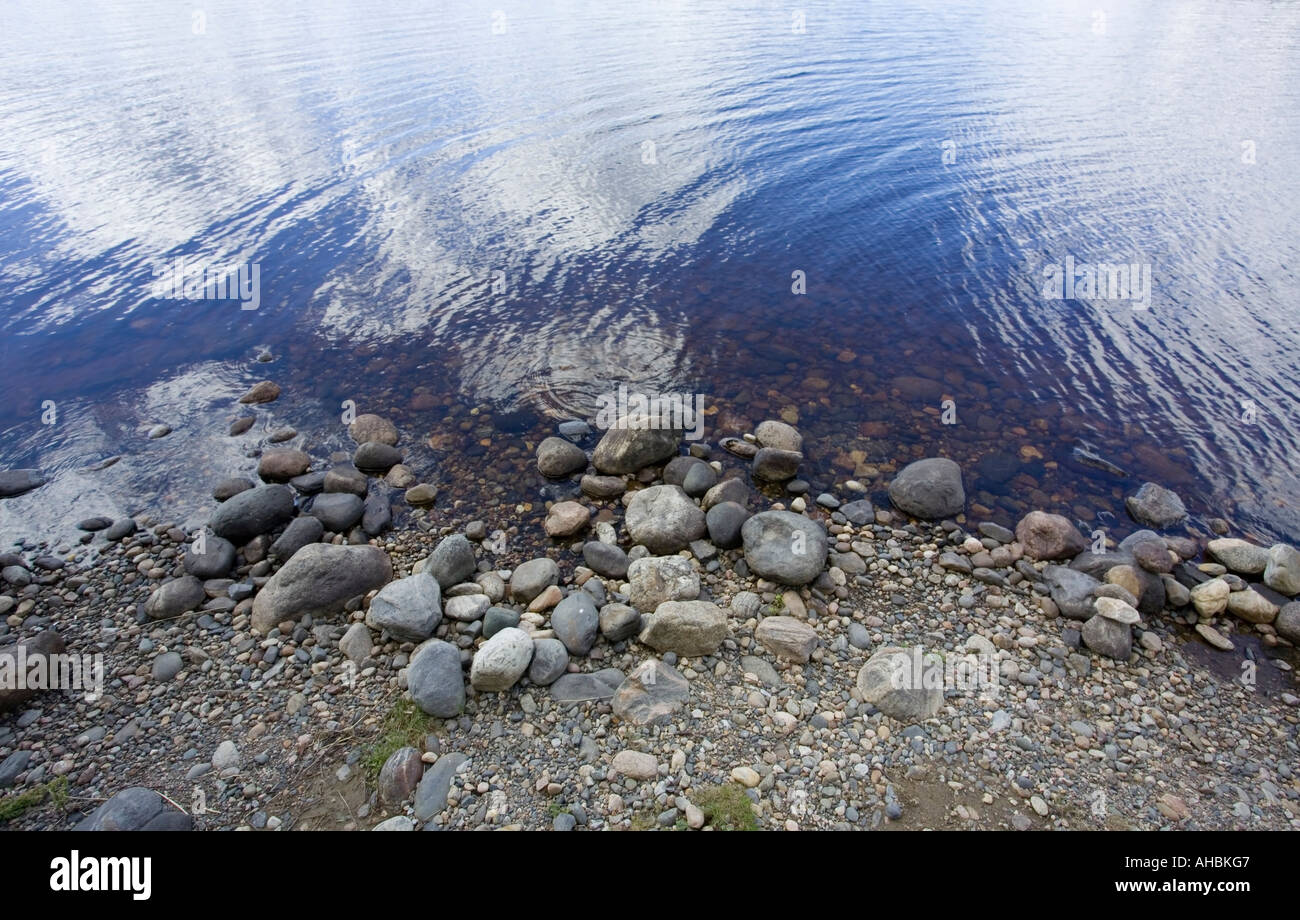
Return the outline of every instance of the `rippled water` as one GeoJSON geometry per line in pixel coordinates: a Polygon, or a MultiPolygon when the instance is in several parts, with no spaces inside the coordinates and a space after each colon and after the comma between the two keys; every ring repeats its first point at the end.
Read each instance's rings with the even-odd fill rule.
{"type": "Polygon", "coordinates": [[[1300,537],[1296,336],[1300,329],[1300,7],[1265,0],[1109,3],[985,2],[758,3],[416,2],[302,4],[6,2],[0,9],[0,467],[39,466],[55,477],[50,486],[0,505],[5,533],[38,533],[94,512],[170,507],[199,514],[210,479],[249,466],[247,443],[224,437],[236,396],[262,376],[286,386],[260,428],[293,423],[317,453],[341,446],[340,401],[392,415],[447,484],[466,474],[503,480],[503,500],[537,490],[506,467],[473,459],[543,433],[552,418],[593,412],[597,395],[617,387],[700,393],[717,408],[711,440],[785,408],[810,438],[805,469],[816,487],[857,475],[878,489],[893,463],[940,452],[963,461],[977,505],[1010,517],[1027,501],[1104,523],[1143,477],[1174,485],[1199,517],[1220,514],[1259,536],[1300,537]],[[260,306],[155,299],[152,271],[177,259],[260,265],[260,306]],[[1044,269],[1065,259],[1150,265],[1150,302],[1045,298],[1044,269]],[[1066,465],[1081,440],[1131,475],[1117,482],[1066,465]],[[959,424],[940,423],[944,398],[953,399],[959,424]],[[158,442],[143,436],[158,421],[176,430],[158,442]],[[117,454],[123,461],[91,474],[86,465],[117,454]],[[792,294],[792,273],[806,273],[807,294],[792,294]]]}

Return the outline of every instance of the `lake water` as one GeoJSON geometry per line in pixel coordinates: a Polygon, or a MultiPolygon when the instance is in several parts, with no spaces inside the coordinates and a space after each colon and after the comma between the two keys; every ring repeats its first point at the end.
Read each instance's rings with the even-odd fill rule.
{"type": "Polygon", "coordinates": [[[449,494],[507,503],[556,494],[526,469],[531,445],[565,416],[594,414],[597,396],[615,389],[700,394],[710,407],[709,441],[784,412],[808,437],[804,474],[820,489],[856,476],[877,494],[898,463],[938,453],[962,462],[976,515],[1011,521],[1029,506],[1061,511],[1087,525],[1122,521],[1122,498],[1148,477],[1177,489],[1202,524],[1220,514],[1247,536],[1300,539],[1297,390],[1300,379],[1300,5],[1260,0],[1089,2],[589,2],[75,3],[5,1],[0,22],[0,468],[40,466],[52,483],[0,506],[5,536],[49,535],[92,513],[169,509],[201,521],[211,480],[254,465],[246,455],[269,428],[291,423],[317,457],[346,445],[338,415],[345,399],[397,421],[418,471],[449,494]],[[202,266],[258,266],[258,301],[160,299],[154,273],[183,259],[202,266]],[[285,388],[245,439],[225,436],[239,394],[263,377],[285,388]],[[1134,279],[1087,295],[1081,266],[1128,265],[1134,279]],[[1121,479],[1070,463],[1081,442],[1129,475],[1121,479]],[[1052,267],[1070,264],[1081,281],[1052,297],[1052,267]],[[144,437],[159,422],[175,430],[160,441],[144,437]]]}

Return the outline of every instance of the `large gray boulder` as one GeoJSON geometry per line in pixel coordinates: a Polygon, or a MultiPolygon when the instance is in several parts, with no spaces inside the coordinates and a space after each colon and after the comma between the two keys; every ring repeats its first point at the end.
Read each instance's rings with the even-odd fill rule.
{"type": "Polygon", "coordinates": [[[131,787],[117,793],[99,806],[73,829],[80,831],[173,831],[190,830],[192,825],[190,817],[172,806],[159,794],[145,787],[131,787]]]}
{"type": "Polygon", "coordinates": [[[625,526],[633,541],[645,546],[655,555],[666,555],[680,551],[707,532],[705,513],[678,486],[660,485],[639,491],[629,500],[625,517],[625,526]]]}
{"type": "Polygon", "coordinates": [[[230,542],[218,536],[204,534],[201,544],[192,542],[187,546],[183,561],[184,570],[202,581],[226,576],[234,565],[236,549],[230,542]],[[196,552],[197,546],[201,546],[203,552],[196,552]]]}
{"type": "Polygon", "coordinates": [[[1088,620],[1094,613],[1094,591],[1102,584],[1099,580],[1084,572],[1063,566],[1048,566],[1043,572],[1044,580],[1049,589],[1051,598],[1056,604],[1062,616],[1073,620],[1088,620]]]}
{"type": "Polygon", "coordinates": [[[605,474],[625,474],[634,473],[645,467],[661,462],[675,455],[683,434],[681,430],[646,427],[654,421],[643,416],[629,415],[620,418],[606,431],[593,453],[592,462],[598,471],[605,474]]]}
{"type": "Polygon", "coordinates": [[[435,578],[443,590],[467,580],[475,573],[477,565],[472,543],[462,534],[452,534],[441,541],[430,556],[419,567],[420,571],[426,572],[435,578]]]}
{"type": "Polygon", "coordinates": [[[1026,555],[1035,560],[1058,560],[1072,558],[1085,550],[1088,545],[1084,536],[1072,522],[1063,516],[1035,510],[1030,512],[1021,519],[1016,528],[1015,537],[1022,545],[1026,555]]]}
{"type": "Polygon", "coordinates": [[[1264,572],[1269,562],[1269,550],[1244,540],[1233,538],[1221,538],[1208,541],[1206,548],[1209,555],[1232,571],[1244,575],[1258,575],[1264,572]]]}
{"type": "Polygon", "coordinates": [[[454,645],[440,640],[431,640],[417,649],[410,662],[407,673],[407,687],[413,699],[423,712],[439,718],[451,718],[459,715],[465,703],[465,687],[460,652],[454,645]]]}
{"type": "Polygon", "coordinates": [[[560,577],[560,571],[556,561],[546,557],[540,557],[521,564],[515,568],[511,575],[509,586],[511,597],[519,603],[528,604],[549,586],[558,584],[560,577]]]}
{"type": "Polygon", "coordinates": [[[877,651],[860,670],[857,679],[857,687],[864,700],[873,705],[886,715],[903,722],[918,722],[934,716],[941,707],[943,699],[942,660],[936,655],[927,655],[919,649],[906,649],[890,646],[877,651]]]}
{"type": "Polygon", "coordinates": [[[652,612],[665,601],[694,600],[700,594],[700,578],[690,560],[681,556],[668,556],[649,556],[633,561],[628,568],[627,573],[629,584],[628,597],[631,605],[641,612],[652,612]]]}
{"type": "Polygon", "coordinates": [[[293,491],[287,486],[279,484],[259,486],[236,494],[218,506],[209,519],[209,527],[213,533],[230,541],[236,545],[241,545],[259,535],[268,533],[288,523],[294,516],[293,491]]]}
{"type": "Polygon", "coordinates": [[[366,624],[377,630],[386,630],[397,639],[421,643],[433,634],[442,619],[441,592],[437,581],[425,572],[388,583],[372,600],[366,618],[366,624]]]}
{"type": "Polygon", "coordinates": [[[389,583],[393,573],[390,559],[382,549],[368,545],[340,545],[319,543],[304,547],[279,569],[255,597],[252,614],[252,627],[263,633],[281,621],[299,619],[308,614],[319,617],[341,613],[349,600],[389,583]]]}
{"type": "Polygon", "coordinates": [[[889,485],[888,492],[892,504],[901,511],[922,520],[935,520],[960,514],[965,505],[965,495],[960,467],[952,460],[945,458],[928,458],[908,464],[889,485]]]}
{"type": "Polygon", "coordinates": [[[1272,546],[1268,552],[1268,561],[1262,578],[1267,586],[1284,595],[1293,596],[1300,594],[1300,552],[1290,545],[1278,543],[1272,546]]]}
{"type": "Polygon", "coordinates": [[[672,667],[656,659],[648,659],[625,679],[616,692],[612,701],[614,716],[636,725],[662,724],[671,721],[673,714],[684,706],[689,698],[689,685],[686,679],[672,667]]]}
{"type": "Polygon", "coordinates": [[[534,644],[532,638],[523,630],[513,627],[508,627],[498,632],[478,649],[471,664],[470,681],[475,690],[482,692],[502,692],[510,689],[526,672],[532,659],[534,644]]]}
{"type": "Polygon", "coordinates": [[[697,657],[714,654],[728,634],[726,612],[709,601],[681,601],[672,601],[661,604],[652,615],[644,618],[640,641],[660,652],[672,652],[683,657],[697,657]]]}
{"type": "Polygon", "coordinates": [[[562,642],[570,655],[585,656],[594,645],[599,635],[599,613],[594,599],[584,591],[579,590],[571,593],[560,602],[551,613],[550,624],[556,638],[562,642]]]}
{"type": "Polygon", "coordinates": [[[296,518],[286,527],[281,535],[271,544],[270,551],[282,563],[293,557],[303,547],[320,541],[324,533],[324,525],[316,517],[305,515],[296,518]]]}
{"type": "Polygon", "coordinates": [[[364,513],[364,500],[355,494],[344,492],[319,494],[312,502],[309,514],[319,520],[326,530],[336,533],[346,533],[353,527],[360,522],[364,513]]]}
{"type": "Polygon", "coordinates": [[[536,458],[538,469],[545,476],[552,478],[562,478],[584,469],[587,465],[586,453],[579,447],[566,439],[552,436],[543,440],[537,449],[536,458]]]}
{"type": "Polygon", "coordinates": [[[814,581],[824,569],[828,550],[827,535],[822,525],[802,515],[786,511],[766,511],[749,518],[741,528],[746,563],[754,573],[764,578],[790,585],[802,585],[814,581]]]}
{"type": "Polygon", "coordinates": [[[17,470],[0,471],[0,498],[4,498],[16,496],[39,487],[45,483],[46,479],[40,471],[35,469],[21,469],[17,470]]]}
{"type": "Polygon", "coordinates": [[[145,612],[151,619],[168,619],[196,609],[207,599],[202,582],[194,575],[185,575],[165,583],[155,590],[146,603],[145,612]]]}
{"type": "Polygon", "coordinates": [[[1131,653],[1132,643],[1132,633],[1130,625],[1115,620],[1099,613],[1085,622],[1081,630],[1081,636],[1084,643],[1090,650],[1107,656],[1119,661],[1127,661],[1131,653]]]}
{"type": "Polygon", "coordinates": [[[1125,499],[1125,505],[1131,517],[1142,525],[1158,529],[1165,529],[1183,522],[1187,516],[1186,508],[1177,494],[1157,484],[1149,482],[1143,484],[1136,494],[1125,499]]]}

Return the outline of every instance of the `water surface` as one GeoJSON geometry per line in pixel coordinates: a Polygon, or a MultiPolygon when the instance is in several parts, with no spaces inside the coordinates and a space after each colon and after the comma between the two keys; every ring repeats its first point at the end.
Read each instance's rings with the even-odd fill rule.
{"type": "Polygon", "coordinates": [[[938,452],[962,461],[977,513],[1008,520],[1031,504],[1104,525],[1122,514],[1121,498],[1147,477],[1177,488],[1199,520],[1218,514],[1255,537],[1300,539],[1296,343],[1300,216],[1300,7],[1266,0],[1108,3],[1099,22],[1095,4],[1030,0],[764,3],[426,2],[295,4],[204,2],[202,13],[168,2],[54,4],[9,0],[0,11],[0,467],[40,466],[53,483],[0,506],[5,536],[49,534],[88,514],[168,508],[201,520],[211,479],[253,466],[245,455],[271,427],[292,423],[318,457],[342,446],[341,401],[394,417],[427,479],[512,501],[544,494],[515,468],[557,418],[594,413],[596,395],[618,387],[703,394],[712,405],[710,440],[783,411],[808,435],[807,475],[819,489],[856,476],[878,491],[897,463],[938,452]],[[152,272],[180,257],[215,264],[258,263],[261,303],[157,300],[152,272]],[[1043,297],[1044,269],[1065,259],[1150,265],[1150,303],[1043,297]],[[224,436],[239,393],[266,376],[286,389],[245,440],[224,436]],[[1082,441],[1130,475],[1117,481],[1066,465],[1082,441]],[[143,436],[158,421],[176,430],[158,442],[143,436]],[[941,424],[943,400],[952,399],[958,424],[941,424]],[[87,465],[120,454],[122,461],[94,473],[87,465]]]}

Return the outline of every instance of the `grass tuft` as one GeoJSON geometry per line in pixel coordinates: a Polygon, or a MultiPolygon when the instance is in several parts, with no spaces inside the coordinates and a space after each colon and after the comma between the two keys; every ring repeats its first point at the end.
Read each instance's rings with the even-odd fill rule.
{"type": "Polygon", "coordinates": [[[366,747],[361,763],[368,779],[372,784],[376,781],[385,762],[399,749],[409,746],[423,752],[426,737],[433,728],[433,718],[424,713],[412,700],[403,697],[398,699],[381,724],[379,737],[366,747]]]}
{"type": "Polygon", "coordinates": [[[691,800],[704,813],[706,825],[720,831],[757,831],[759,827],[750,800],[739,786],[734,784],[702,786],[692,791],[691,800]]]}
{"type": "Polygon", "coordinates": [[[68,781],[66,776],[59,776],[48,782],[31,788],[22,792],[8,795],[0,799],[0,822],[8,822],[21,816],[32,808],[40,805],[48,798],[54,806],[61,810],[65,809],[68,798],[68,781]]]}

